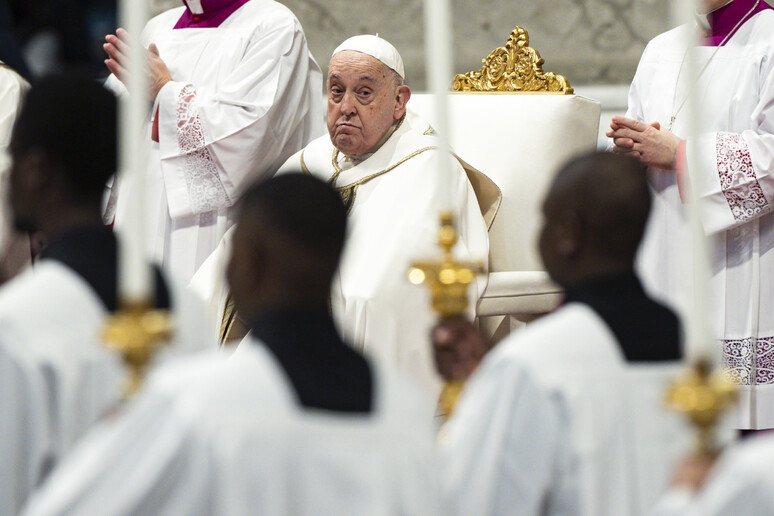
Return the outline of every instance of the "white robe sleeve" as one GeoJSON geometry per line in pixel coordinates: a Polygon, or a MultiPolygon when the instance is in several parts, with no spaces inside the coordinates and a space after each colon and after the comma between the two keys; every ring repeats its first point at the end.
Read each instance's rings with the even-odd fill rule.
{"type": "MultiPolygon", "coordinates": [[[[0,342],[0,430],[0,503],[0,514],[16,514],[27,496],[45,473],[42,469],[53,443],[50,438],[51,422],[46,408],[44,383],[35,365],[12,351],[10,347],[0,342]]],[[[4,340],[10,336],[4,335],[0,340],[4,340]]]]}
{"type": "Polygon", "coordinates": [[[279,27],[269,33],[254,37],[248,44],[241,62],[223,81],[219,88],[174,81],[167,83],[157,95],[159,140],[162,171],[171,218],[175,219],[229,207],[250,182],[275,171],[286,143],[311,108],[318,105],[308,100],[307,76],[316,70],[309,56],[303,32],[295,23],[279,27]]]}
{"type": "Polygon", "coordinates": [[[455,414],[442,431],[441,444],[443,502],[448,515],[570,515],[578,513],[580,505],[572,472],[572,461],[568,437],[563,430],[569,428],[567,414],[561,408],[561,403],[542,388],[527,370],[501,359],[485,361],[466,387],[455,414]]]}
{"type": "Polygon", "coordinates": [[[690,170],[690,180],[698,198],[702,222],[707,234],[722,231],[758,218],[772,211],[774,200],[774,69],[773,56],[769,56],[768,69],[762,71],[758,104],[751,114],[748,126],[752,128],[739,133],[729,132],[714,132],[703,134],[687,142],[687,154],[698,166],[696,171],[690,170]]]}
{"type": "Polygon", "coordinates": [[[208,497],[212,494],[208,481],[212,465],[208,457],[208,449],[200,445],[195,429],[184,410],[173,402],[171,394],[157,384],[146,390],[126,408],[127,413],[102,423],[82,441],[52,474],[42,488],[33,495],[22,514],[31,515],[105,515],[152,514],[165,515],[180,514],[193,515],[210,513],[208,497]]]}

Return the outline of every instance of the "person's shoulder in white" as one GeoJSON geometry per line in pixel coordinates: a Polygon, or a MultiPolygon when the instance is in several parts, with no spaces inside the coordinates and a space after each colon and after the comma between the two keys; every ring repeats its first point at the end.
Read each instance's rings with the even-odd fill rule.
{"type": "Polygon", "coordinates": [[[489,360],[510,361],[518,367],[536,366],[549,367],[581,366],[586,363],[598,363],[602,361],[620,360],[621,354],[615,343],[615,338],[599,316],[589,306],[579,303],[570,303],[515,333],[499,344],[485,357],[482,366],[489,360]]]}

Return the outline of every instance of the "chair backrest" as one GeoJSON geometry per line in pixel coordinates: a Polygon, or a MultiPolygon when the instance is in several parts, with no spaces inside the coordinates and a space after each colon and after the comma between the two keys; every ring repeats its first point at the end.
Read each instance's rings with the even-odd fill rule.
{"type": "MultiPolygon", "coordinates": [[[[450,145],[460,157],[491,178],[501,188],[503,200],[490,232],[490,271],[524,271],[543,270],[535,244],[541,221],[541,202],[555,172],[568,158],[595,149],[601,107],[598,102],[574,95],[474,93],[455,93],[449,95],[450,127],[450,145]]],[[[436,119],[432,95],[416,94],[411,97],[408,107],[432,123],[436,119]]]]}
{"type": "MultiPolygon", "coordinates": [[[[494,50],[483,61],[483,67],[478,71],[457,75],[452,84],[455,93],[449,95],[450,142],[455,152],[464,160],[491,178],[501,189],[503,198],[498,214],[490,230],[490,272],[543,270],[535,245],[541,219],[540,209],[543,197],[556,170],[568,159],[576,154],[595,150],[601,110],[599,102],[575,95],[567,79],[560,75],[543,71],[543,60],[537,50],[530,47],[528,32],[517,26],[509,36],[505,45],[494,50]]],[[[420,94],[411,97],[408,107],[432,123],[437,119],[432,96],[420,94]]]]}

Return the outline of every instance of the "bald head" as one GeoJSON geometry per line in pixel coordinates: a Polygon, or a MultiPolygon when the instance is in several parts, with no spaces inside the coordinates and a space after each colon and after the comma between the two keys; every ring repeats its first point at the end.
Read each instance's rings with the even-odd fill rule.
{"type": "Polygon", "coordinates": [[[543,209],[545,220],[540,243],[541,255],[548,271],[559,283],[566,284],[596,276],[631,270],[643,234],[650,210],[650,197],[644,168],[633,159],[609,153],[596,153],[571,160],[557,174],[544,202],[543,209]]]}
{"type": "Polygon", "coordinates": [[[337,269],[344,243],[346,230],[346,211],[338,193],[325,183],[303,173],[293,173],[279,176],[253,187],[244,194],[240,202],[238,225],[233,238],[232,254],[228,270],[228,279],[234,301],[242,316],[248,319],[259,311],[286,306],[293,307],[326,304],[329,296],[330,284],[337,269]]]}

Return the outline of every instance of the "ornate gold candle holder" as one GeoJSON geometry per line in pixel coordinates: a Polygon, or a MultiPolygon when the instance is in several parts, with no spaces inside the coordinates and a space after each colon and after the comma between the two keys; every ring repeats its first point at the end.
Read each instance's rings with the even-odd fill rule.
{"type": "Polygon", "coordinates": [[[696,447],[695,452],[700,455],[713,456],[720,450],[716,439],[715,432],[719,421],[726,411],[735,403],[738,393],[738,388],[720,370],[714,370],[709,360],[703,358],[698,360],[681,376],[668,386],[666,393],[666,402],[671,409],[686,416],[697,433],[696,447]]]}
{"type": "MultiPolygon", "coordinates": [[[[484,262],[465,262],[454,259],[452,250],[458,239],[454,217],[450,211],[441,212],[440,220],[441,224],[438,242],[443,254],[439,260],[414,261],[408,272],[410,282],[416,285],[426,284],[429,288],[431,295],[431,306],[441,319],[452,318],[463,316],[468,307],[468,285],[473,282],[478,275],[485,272],[484,262]]],[[[452,412],[463,386],[462,382],[446,382],[440,395],[439,405],[444,415],[448,417],[452,412]]]]}
{"type": "Polygon", "coordinates": [[[144,380],[149,365],[160,348],[170,340],[172,335],[172,317],[168,310],[150,309],[150,303],[126,303],[116,312],[108,317],[106,324],[103,330],[103,337],[106,347],[119,353],[129,370],[129,375],[125,383],[125,397],[129,398],[138,391],[144,380]]]}

